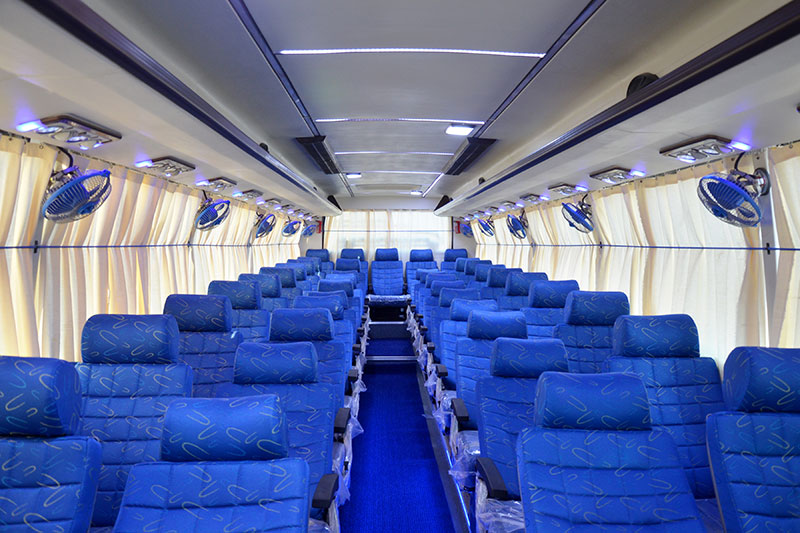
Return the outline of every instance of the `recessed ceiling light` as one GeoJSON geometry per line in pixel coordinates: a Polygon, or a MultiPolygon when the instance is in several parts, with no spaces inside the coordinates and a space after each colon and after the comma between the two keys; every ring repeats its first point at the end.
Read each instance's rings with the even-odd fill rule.
{"type": "Polygon", "coordinates": [[[320,123],[356,122],[412,122],[435,123],[448,123],[480,125],[484,124],[484,121],[453,119],[425,118],[393,117],[380,117],[378,118],[330,118],[316,119],[315,122],[320,123]]]}
{"type": "Polygon", "coordinates": [[[423,191],[419,190],[413,190],[409,193],[412,195],[417,196],[421,196],[423,195],[423,191]]]}
{"type": "Polygon", "coordinates": [[[360,173],[347,173],[345,174],[348,179],[358,179],[362,177],[362,174],[360,173]]]}
{"type": "Polygon", "coordinates": [[[581,192],[588,192],[589,190],[587,186],[580,184],[579,184],[575,186],[575,190],[581,192]]]}
{"type": "Polygon", "coordinates": [[[349,48],[327,49],[286,49],[278,52],[279,55],[329,55],[348,54],[371,53],[427,53],[450,54],[483,55],[511,57],[534,58],[540,58],[544,57],[545,53],[483,50],[461,49],[433,48],[399,48],[349,48]]]}
{"type": "Polygon", "coordinates": [[[453,156],[455,153],[447,152],[401,152],[379,151],[344,151],[340,152],[334,152],[335,155],[420,155],[443,156],[453,156]]]}
{"type": "Polygon", "coordinates": [[[467,136],[471,134],[474,128],[474,126],[466,124],[452,124],[446,128],[445,133],[450,135],[461,136],[467,136]]]}

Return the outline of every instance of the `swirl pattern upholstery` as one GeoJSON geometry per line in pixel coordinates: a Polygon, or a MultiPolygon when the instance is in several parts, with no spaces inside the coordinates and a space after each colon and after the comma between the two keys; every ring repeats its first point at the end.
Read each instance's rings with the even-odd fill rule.
{"type": "Polygon", "coordinates": [[[492,260],[484,260],[476,258],[474,260],[470,259],[465,263],[464,280],[466,281],[469,288],[480,287],[475,284],[476,270],[478,265],[483,265],[492,266],[492,260]]]}
{"type": "Polygon", "coordinates": [[[490,262],[488,263],[484,263],[478,264],[475,268],[475,275],[474,279],[469,286],[469,288],[474,288],[481,289],[487,287],[489,269],[494,266],[498,266],[505,267],[505,265],[494,265],[490,262]]]}
{"type": "Polygon", "coordinates": [[[187,364],[176,364],[180,356],[180,335],[176,319],[170,315],[95,315],[86,322],[82,334],[82,357],[84,362],[75,366],[80,379],[81,403],[81,421],[79,433],[97,440],[102,447],[102,459],[92,520],[93,527],[111,527],[115,523],[131,466],[138,463],[158,460],[164,413],[171,401],[192,396],[192,370],[187,364]]]}
{"type": "Polygon", "coordinates": [[[449,317],[450,311],[449,307],[444,307],[440,306],[441,294],[442,290],[461,290],[465,289],[465,283],[461,281],[452,280],[450,281],[436,281],[432,282],[430,296],[427,297],[424,304],[424,312],[423,323],[429,328],[428,337],[437,347],[440,341],[439,334],[441,321],[449,317]]]}
{"type": "Polygon", "coordinates": [[[421,268],[426,269],[437,269],[437,264],[434,258],[433,251],[430,249],[414,249],[410,251],[409,258],[405,265],[405,278],[409,293],[412,294],[412,285],[416,283],[416,271],[421,268]]]}
{"type": "Polygon", "coordinates": [[[571,280],[561,281],[535,281],[530,285],[527,306],[520,310],[525,314],[528,327],[528,337],[533,338],[547,338],[552,337],[555,325],[564,323],[564,308],[567,296],[570,292],[580,290],[577,281],[571,280]]]}
{"type": "Polygon", "coordinates": [[[440,326],[440,342],[437,346],[438,357],[448,370],[448,376],[442,378],[444,387],[451,390],[456,390],[456,370],[455,355],[457,340],[461,337],[467,337],[467,323],[470,312],[474,310],[498,311],[497,303],[493,300],[484,300],[461,298],[456,298],[451,302],[449,319],[442,322],[440,326]]]}
{"type": "Polygon", "coordinates": [[[318,295],[304,295],[295,299],[292,307],[298,309],[308,309],[317,308],[329,310],[333,319],[334,329],[334,339],[341,341],[347,346],[351,346],[355,343],[356,331],[351,320],[345,318],[346,295],[343,299],[344,294],[342,290],[334,293],[318,293],[318,295]]]}
{"type": "Polygon", "coordinates": [[[131,471],[114,532],[129,533],[147,531],[159,532],[190,531],[271,531],[302,532],[307,531],[309,506],[309,467],[301,458],[286,458],[288,452],[286,414],[282,403],[276,395],[259,395],[230,399],[225,398],[176,400],[167,409],[161,446],[161,461],[138,464],[131,471]]]}
{"type": "Polygon", "coordinates": [[[510,496],[518,500],[520,496],[517,474],[516,441],[519,433],[523,428],[534,425],[536,387],[538,376],[547,371],[566,371],[566,352],[562,342],[555,339],[516,339],[498,338],[495,343],[490,363],[490,375],[478,380],[477,391],[479,410],[478,422],[481,456],[491,458],[503,477],[510,496]]]}
{"type": "Polygon", "coordinates": [[[700,532],[705,531],[675,447],[667,432],[650,427],[650,411],[645,388],[637,377],[624,374],[576,374],[545,372],[539,376],[535,400],[534,426],[521,430],[517,443],[517,458],[520,492],[525,518],[526,531],[586,531],[602,529],[618,531],[662,532],[667,531],[700,532]]]}
{"type": "Polygon", "coordinates": [[[167,297],[163,314],[172,315],[176,319],[180,333],[179,362],[189,365],[193,371],[193,396],[214,397],[216,384],[233,381],[233,361],[236,349],[241,341],[241,333],[232,330],[232,309],[230,301],[227,296],[211,295],[190,295],[174,294],[167,297]]]}
{"type": "Polygon", "coordinates": [[[421,311],[423,314],[423,323],[424,321],[424,317],[427,312],[426,306],[430,299],[432,292],[432,283],[439,281],[455,281],[455,274],[450,273],[435,272],[437,273],[431,273],[424,276],[424,286],[421,286],[417,296],[418,306],[421,306],[421,311]]]}
{"type": "Polygon", "coordinates": [[[282,297],[280,277],[275,274],[254,274],[244,273],[239,275],[238,280],[254,282],[260,284],[261,290],[261,296],[259,308],[270,312],[276,308],[289,306],[288,298],[282,297]]]}
{"type": "Polygon", "coordinates": [[[505,294],[505,286],[508,275],[512,272],[522,272],[522,268],[507,268],[502,265],[495,265],[488,268],[486,284],[480,288],[482,299],[496,299],[505,294]]]}
{"type": "Polygon", "coordinates": [[[302,295],[302,289],[298,288],[297,283],[297,269],[286,267],[275,266],[273,267],[261,267],[259,270],[259,274],[268,274],[277,275],[279,278],[281,286],[281,296],[288,299],[290,301],[297,296],[302,295]]]}
{"type": "Polygon", "coordinates": [[[305,265],[298,263],[292,263],[287,262],[283,263],[276,263],[275,268],[289,268],[295,271],[295,288],[299,292],[295,293],[295,297],[301,295],[303,290],[315,290],[316,288],[315,284],[307,278],[307,271],[305,265]]]}
{"type": "Polygon", "coordinates": [[[335,272],[353,272],[356,278],[356,288],[360,289],[366,295],[367,289],[368,262],[354,258],[348,258],[340,257],[335,264],[335,272]]]}
{"type": "Polygon", "coordinates": [[[411,296],[411,301],[421,309],[420,290],[426,286],[427,275],[442,273],[438,270],[434,269],[418,269],[416,272],[416,282],[413,286],[413,288],[409,287],[409,292],[411,296]]]}
{"type": "Polygon", "coordinates": [[[544,281],[548,280],[547,274],[539,272],[512,272],[507,276],[505,289],[503,294],[497,298],[500,308],[506,310],[518,310],[527,306],[530,286],[534,281],[544,281]]]}
{"type": "Polygon", "coordinates": [[[220,396],[228,398],[266,394],[278,396],[287,421],[288,456],[304,460],[309,466],[309,495],[312,495],[321,477],[332,472],[332,455],[334,432],[334,420],[337,409],[341,406],[338,399],[338,391],[333,384],[320,382],[321,373],[318,368],[318,357],[312,342],[292,342],[288,343],[243,343],[238,350],[234,383],[220,387],[220,396]]]}
{"type": "Polygon", "coordinates": [[[455,265],[456,261],[460,258],[466,259],[468,257],[468,253],[466,249],[461,248],[459,249],[446,249],[444,253],[443,259],[441,265],[441,270],[444,271],[455,270],[455,265]]]}
{"type": "Polygon", "coordinates": [[[800,531],[800,395],[800,349],[747,347],[738,347],[731,352],[724,364],[723,393],[727,411],[710,414],[707,420],[707,435],[710,463],[725,529],[729,533],[760,531],[800,531]]]}
{"type": "Polygon", "coordinates": [[[565,323],[556,325],[553,331],[553,337],[560,339],[566,345],[570,372],[581,373],[597,373],[603,371],[604,361],[612,354],[612,334],[615,321],[620,316],[629,314],[629,301],[624,293],[616,292],[573,291],[568,294],[564,310],[565,323]]]}
{"type": "Polygon", "coordinates": [[[699,343],[697,327],[689,315],[662,315],[657,316],[621,316],[616,320],[613,332],[612,355],[605,363],[605,371],[634,374],[642,379],[648,394],[653,426],[661,428],[668,432],[677,446],[679,455],[696,498],[713,499],[715,495],[708,463],[705,432],[705,422],[708,414],[724,410],[721,381],[714,359],[699,356],[699,343]]]}
{"type": "Polygon", "coordinates": [[[318,289],[320,292],[345,291],[348,297],[349,307],[354,310],[353,317],[355,329],[359,327],[361,322],[361,315],[365,299],[364,293],[358,288],[358,284],[355,272],[347,273],[334,272],[321,281],[318,289]]]}
{"type": "Polygon", "coordinates": [[[306,272],[305,273],[306,281],[308,281],[314,289],[315,289],[320,279],[318,272],[318,266],[319,260],[316,258],[310,258],[301,257],[293,259],[288,259],[286,262],[291,265],[300,265],[304,267],[306,272]]]}
{"type": "Polygon", "coordinates": [[[78,376],[73,366],[65,361],[47,358],[27,358],[0,356],[0,424],[0,463],[4,472],[0,479],[0,529],[11,533],[33,531],[78,533],[87,531],[90,524],[102,453],[99,443],[86,436],[74,436],[80,424],[80,386],[78,376]]]}
{"type": "Polygon", "coordinates": [[[232,330],[240,333],[243,341],[260,342],[268,340],[269,331],[270,313],[260,308],[261,298],[260,284],[255,281],[211,281],[207,290],[209,295],[215,295],[226,296],[230,299],[232,307],[232,330]]]}
{"type": "Polygon", "coordinates": [[[316,291],[308,291],[303,295],[312,296],[333,296],[339,298],[344,308],[344,318],[351,324],[354,335],[361,323],[361,307],[358,307],[359,303],[356,297],[352,295],[353,288],[352,284],[344,285],[340,291],[336,289],[337,284],[343,282],[339,281],[325,279],[320,281],[320,290],[316,291]],[[346,289],[351,290],[351,296],[348,296],[346,289]],[[334,282],[329,284],[329,280],[334,282]]]}
{"type": "Polygon", "coordinates": [[[330,252],[326,249],[307,249],[305,255],[307,257],[318,258],[320,261],[319,270],[323,278],[333,271],[334,265],[330,258],[330,252]]]}
{"type": "Polygon", "coordinates": [[[372,282],[372,290],[375,295],[401,295],[404,293],[403,268],[403,263],[399,260],[397,248],[388,248],[375,250],[375,259],[372,263],[372,270],[371,274],[372,282]]]}
{"type": "Polygon", "coordinates": [[[399,254],[397,248],[378,248],[375,252],[375,261],[399,261],[399,254]]]}

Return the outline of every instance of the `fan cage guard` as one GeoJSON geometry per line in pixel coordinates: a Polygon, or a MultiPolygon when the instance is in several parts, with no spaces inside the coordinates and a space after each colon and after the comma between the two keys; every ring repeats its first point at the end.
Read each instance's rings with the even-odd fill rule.
{"type": "Polygon", "coordinates": [[[230,212],[230,200],[218,200],[214,201],[209,199],[204,201],[198,209],[194,225],[198,231],[208,231],[217,227],[226,219],[230,212]]]}
{"type": "Polygon", "coordinates": [[[460,226],[460,230],[461,234],[462,234],[469,238],[474,238],[474,233],[471,226],[467,223],[459,222],[460,226]]]}
{"type": "Polygon", "coordinates": [[[526,230],[527,224],[524,219],[513,214],[509,214],[506,218],[506,224],[509,231],[511,235],[515,238],[519,240],[524,240],[527,236],[527,232],[526,230]]]}
{"type": "Polygon", "coordinates": [[[478,223],[480,231],[486,236],[491,237],[495,235],[493,222],[490,220],[478,219],[478,223]]]}
{"type": "Polygon", "coordinates": [[[317,224],[315,223],[308,223],[304,228],[301,234],[302,238],[308,238],[317,233],[317,224]]]}
{"type": "Polygon", "coordinates": [[[82,174],[77,166],[71,166],[52,175],[42,203],[41,214],[44,218],[56,223],[72,222],[86,217],[92,214],[103,204],[110,194],[111,189],[110,176],[110,171],[106,170],[92,171],[82,174]]]}
{"type": "Polygon", "coordinates": [[[271,232],[274,228],[276,224],[276,218],[274,214],[270,213],[265,215],[261,215],[257,217],[256,226],[256,233],[255,238],[260,238],[265,236],[271,232]]]}
{"type": "Polygon", "coordinates": [[[591,215],[590,206],[582,200],[577,205],[573,203],[562,203],[562,215],[571,227],[583,233],[589,233],[593,231],[594,227],[591,220],[591,215]]]}
{"type": "Polygon", "coordinates": [[[766,170],[760,168],[755,170],[752,175],[735,169],[726,175],[719,173],[709,174],[700,179],[697,191],[699,199],[706,209],[718,219],[733,226],[744,227],[754,227],[758,225],[764,216],[756,201],[759,196],[767,194],[770,188],[769,177],[766,170]]]}
{"type": "Polygon", "coordinates": [[[287,237],[294,235],[299,229],[300,225],[300,221],[296,220],[288,221],[284,226],[282,230],[282,236],[287,237]]]}

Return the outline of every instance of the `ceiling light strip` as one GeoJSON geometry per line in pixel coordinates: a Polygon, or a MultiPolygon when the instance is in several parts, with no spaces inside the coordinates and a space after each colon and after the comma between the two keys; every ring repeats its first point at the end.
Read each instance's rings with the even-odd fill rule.
{"type": "Polygon", "coordinates": [[[435,123],[459,124],[482,125],[484,121],[452,119],[418,118],[396,117],[362,118],[332,118],[316,119],[315,123],[330,123],[353,122],[412,122],[435,123]]]}
{"type": "Polygon", "coordinates": [[[401,152],[379,151],[342,151],[340,152],[334,152],[335,155],[420,155],[443,156],[451,156],[455,153],[447,152],[423,152],[425,151],[417,152],[401,152]]]}
{"type": "Polygon", "coordinates": [[[475,55],[508,57],[529,58],[542,58],[546,54],[535,52],[522,52],[466,49],[430,48],[415,48],[398,47],[394,48],[349,48],[327,49],[290,49],[282,50],[277,54],[284,55],[333,55],[352,54],[375,53],[422,53],[445,54],[475,55]]]}
{"type": "Polygon", "coordinates": [[[440,173],[434,180],[426,189],[423,193],[422,196],[423,198],[427,196],[430,192],[432,190],[445,174],[444,173],[440,173]]]}

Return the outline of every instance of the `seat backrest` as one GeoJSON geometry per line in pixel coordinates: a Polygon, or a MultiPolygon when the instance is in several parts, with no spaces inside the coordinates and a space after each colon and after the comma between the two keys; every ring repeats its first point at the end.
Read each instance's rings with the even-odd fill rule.
{"type": "Polygon", "coordinates": [[[622,292],[573,291],[568,294],[564,311],[565,323],[556,325],[553,331],[553,337],[561,339],[567,350],[570,372],[579,373],[602,373],[604,361],[611,355],[613,325],[618,317],[629,314],[629,305],[627,296],[622,292]]]}
{"type": "Polygon", "coordinates": [[[721,381],[714,359],[699,356],[699,343],[696,325],[689,315],[633,316],[626,315],[618,317],[613,330],[612,353],[604,367],[606,371],[627,373],[639,376],[646,388],[651,407],[652,425],[668,431],[677,446],[680,458],[695,496],[706,499],[714,497],[714,489],[708,462],[705,432],[705,423],[708,413],[724,410],[721,381]]]}
{"type": "Polygon", "coordinates": [[[674,445],[667,432],[650,427],[650,410],[644,386],[636,376],[616,373],[583,375],[544,371],[539,377],[536,394],[534,426],[521,430],[517,445],[518,474],[526,531],[593,531],[599,529],[648,532],[679,531],[701,532],[705,530],[674,445]]]}
{"type": "Polygon", "coordinates": [[[738,347],[731,352],[724,364],[723,391],[726,411],[711,414],[707,420],[707,436],[710,464],[725,530],[730,533],[757,531],[800,531],[800,405],[800,349],[786,348],[738,347]]]}
{"type": "MultiPolygon", "coordinates": [[[[399,295],[403,294],[403,263],[398,260],[379,260],[378,250],[376,253],[376,259],[372,264],[372,289],[374,294],[381,295],[399,295]]],[[[396,250],[392,249],[396,254],[396,250]]]]}
{"type": "MultiPolygon", "coordinates": [[[[467,321],[472,310],[498,311],[498,307],[495,301],[464,298],[455,298],[450,302],[449,317],[441,322],[439,336],[440,341],[436,348],[440,362],[448,368],[448,376],[442,378],[446,388],[452,390],[456,389],[456,376],[455,353],[457,340],[462,337],[467,338],[467,321]]],[[[466,291],[474,293],[474,289],[467,289],[466,291]]],[[[453,289],[443,289],[443,291],[453,289]]]]}
{"type": "Polygon", "coordinates": [[[492,260],[484,260],[476,258],[469,258],[465,263],[465,268],[464,272],[465,278],[468,283],[475,281],[476,271],[478,265],[483,265],[492,266],[492,260]]]}
{"type": "Polygon", "coordinates": [[[416,280],[415,272],[420,268],[433,269],[437,269],[437,264],[434,259],[433,253],[431,249],[414,249],[410,251],[409,260],[405,265],[405,276],[406,282],[410,287],[416,280]]]}
{"type": "Polygon", "coordinates": [[[423,314],[423,321],[424,319],[424,315],[427,311],[428,298],[431,296],[432,284],[437,281],[452,281],[456,280],[456,276],[452,273],[448,272],[433,272],[435,273],[430,273],[424,276],[424,287],[422,284],[420,287],[417,294],[417,305],[420,307],[423,314]]]}
{"type": "Polygon", "coordinates": [[[399,261],[399,254],[397,248],[378,248],[375,252],[375,261],[399,261]]]}
{"type": "Polygon", "coordinates": [[[356,331],[351,321],[346,319],[345,315],[346,305],[346,298],[343,291],[337,291],[337,292],[310,294],[295,298],[292,307],[298,309],[328,309],[333,319],[334,329],[334,339],[344,342],[348,346],[352,346],[355,342],[355,335],[356,331]]]}
{"type": "Polygon", "coordinates": [[[82,363],[75,365],[79,375],[82,399],[80,434],[93,438],[100,442],[103,450],[103,457],[92,520],[94,527],[109,527],[114,525],[119,510],[129,471],[134,464],[158,460],[164,412],[173,400],[192,396],[192,370],[187,364],[179,364],[180,335],[176,319],[170,315],[94,315],[87,320],[82,332],[82,363]]]}
{"type": "Polygon", "coordinates": [[[289,303],[288,299],[282,295],[281,281],[279,275],[275,274],[257,274],[243,273],[238,276],[238,281],[254,281],[260,284],[261,288],[261,293],[260,308],[267,311],[271,311],[276,308],[283,307],[288,307],[289,303]]]}
{"type": "Polygon", "coordinates": [[[287,262],[283,263],[276,263],[275,268],[288,268],[294,271],[295,275],[295,289],[292,298],[301,295],[303,290],[312,290],[315,288],[314,283],[307,279],[307,269],[304,264],[295,262],[287,262]]]}
{"type": "Polygon", "coordinates": [[[193,396],[206,397],[213,397],[217,384],[231,381],[233,377],[233,361],[236,349],[241,340],[241,333],[232,330],[232,306],[228,296],[205,295],[173,294],[167,297],[164,308],[164,313],[175,317],[180,333],[180,349],[179,362],[189,365],[193,371],[193,396]]]}
{"type": "MultiPolygon", "coordinates": [[[[453,269],[457,276],[462,276],[465,271],[466,261],[470,258],[466,257],[458,257],[454,262],[453,269]]],[[[445,271],[444,267],[442,270],[445,271]]]]}
{"type": "Polygon", "coordinates": [[[500,266],[501,267],[505,267],[505,265],[494,265],[490,262],[488,263],[479,263],[475,268],[475,273],[474,284],[470,287],[481,288],[487,286],[489,270],[494,267],[500,266]]]}
{"type": "Polygon", "coordinates": [[[260,284],[254,281],[221,281],[217,280],[209,283],[208,294],[226,296],[230,299],[232,308],[232,329],[241,333],[242,341],[261,342],[268,339],[269,331],[270,312],[260,308],[261,300],[260,284]]]}
{"type": "Polygon", "coordinates": [[[297,276],[298,270],[299,269],[287,266],[276,266],[272,267],[261,267],[259,271],[260,274],[275,274],[279,276],[281,287],[281,296],[285,298],[289,301],[295,297],[301,295],[303,289],[298,287],[297,276]]]}
{"type": "Polygon", "coordinates": [[[573,280],[564,280],[562,281],[535,281],[530,285],[527,306],[520,310],[525,313],[528,326],[528,334],[529,338],[544,337],[552,337],[555,325],[564,323],[564,308],[568,294],[574,290],[579,290],[578,283],[573,280]]]}
{"type": "Polygon", "coordinates": [[[519,500],[519,486],[517,477],[516,446],[518,434],[523,428],[534,424],[536,386],[539,375],[546,371],[566,371],[566,353],[562,342],[555,339],[516,339],[498,338],[494,343],[489,375],[478,380],[476,392],[479,406],[478,426],[481,455],[492,459],[503,477],[510,496],[519,500]]]}
{"type": "Polygon", "coordinates": [[[339,258],[346,259],[355,259],[361,261],[365,261],[366,257],[365,253],[363,249],[349,248],[343,248],[339,254],[339,258]]]}
{"type": "Polygon", "coordinates": [[[326,249],[307,249],[305,253],[305,257],[315,257],[319,258],[323,262],[330,262],[330,252],[326,249]]]}
{"type": "Polygon", "coordinates": [[[510,310],[519,310],[527,305],[530,285],[535,281],[545,281],[548,279],[546,274],[541,272],[512,272],[507,275],[504,294],[498,297],[498,303],[501,309],[510,310]]]}
{"type": "Polygon", "coordinates": [[[481,287],[481,296],[485,299],[497,299],[505,293],[505,286],[508,275],[512,272],[522,272],[522,268],[507,268],[502,265],[494,265],[489,267],[485,286],[481,287]]]}
{"type": "Polygon", "coordinates": [[[0,529],[11,532],[46,531],[85,532],[89,529],[101,462],[101,446],[91,437],[75,436],[80,425],[80,382],[74,366],[66,361],[50,358],[28,358],[0,356],[0,431],[0,464],[4,465],[0,483],[0,529]]]}
{"type": "Polygon", "coordinates": [[[413,286],[409,287],[409,291],[411,295],[412,303],[416,304],[419,308],[421,306],[421,302],[419,301],[421,289],[425,288],[428,275],[441,273],[438,269],[418,269],[416,272],[416,281],[413,286]]]}
{"type": "Polygon", "coordinates": [[[302,256],[295,259],[289,261],[295,261],[311,265],[311,274],[319,274],[321,267],[322,260],[318,257],[310,256],[302,256]]]}
{"type": "MultiPolygon", "coordinates": [[[[463,281],[450,280],[446,281],[433,281],[430,288],[430,296],[427,297],[424,306],[424,311],[423,322],[429,329],[429,337],[438,347],[439,339],[439,327],[442,320],[449,318],[450,308],[439,306],[441,299],[441,291],[448,289],[465,289],[466,285],[463,281]]],[[[477,299],[478,295],[469,294],[477,299]]]]}
{"type": "Polygon", "coordinates": [[[444,253],[443,262],[442,260],[441,270],[454,270],[456,261],[460,258],[467,258],[468,254],[467,250],[462,248],[463,249],[446,249],[444,253]]]}
{"type": "Polygon", "coordinates": [[[167,409],[161,446],[161,461],[136,465],[131,471],[115,531],[122,533],[138,531],[218,531],[222,526],[239,531],[304,531],[309,523],[309,466],[300,458],[286,458],[288,452],[286,410],[278,396],[269,394],[235,398],[194,398],[174,401],[167,409]]]}
{"type": "Polygon", "coordinates": [[[476,392],[477,380],[489,374],[491,356],[494,348],[494,340],[501,337],[516,339],[525,339],[527,335],[524,316],[521,312],[512,312],[472,310],[467,321],[467,338],[457,338],[455,352],[456,386],[457,394],[464,402],[470,416],[470,427],[474,427],[478,420],[478,408],[476,392]]]}

